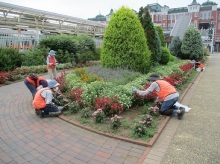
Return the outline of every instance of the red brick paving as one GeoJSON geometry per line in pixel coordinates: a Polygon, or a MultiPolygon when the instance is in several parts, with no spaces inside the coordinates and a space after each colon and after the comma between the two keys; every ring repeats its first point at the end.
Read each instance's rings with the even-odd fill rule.
{"type": "Polygon", "coordinates": [[[97,164],[101,163],[112,164],[116,163],[118,164],[122,163],[131,164],[137,163],[146,150],[146,146],[143,146],[108,137],[93,133],[70,124],[56,117],[46,118],[40,119],[35,113],[31,105],[32,99],[31,94],[22,81],[9,85],[0,87],[0,164],[11,163],[16,163],[20,164],[25,163],[35,163],[39,164],[52,163],[69,163],[78,164],[82,163],[97,164]]]}

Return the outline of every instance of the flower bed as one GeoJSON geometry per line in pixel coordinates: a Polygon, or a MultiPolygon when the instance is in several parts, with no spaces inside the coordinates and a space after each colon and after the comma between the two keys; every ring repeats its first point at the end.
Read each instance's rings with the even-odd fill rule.
{"type": "MultiPolygon", "coordinates": [[[[98,74],[89,74],[87,70],[77,69],[68,74],[62,74],[62,78],[58,78],[57,80],[61,85],[62,94],[57,95],[57,97],[61,102],[65,102],[64,99],[68,101],[70,105],[66,107],[64,113],[68,118],[72,119],[92,128],[94,128],[100,131],[131,138],[140,138],[147,141],[157,132],[159,126],[164,119],[157,113],[156,109],[152,103],[155,97],[155,94],[141,97],[136,95],[131,92],[131,88],[135,87],[143,90],[149,87],[150,83],[146,83],[146,78],[150,73],[147,75],[140,74],[131,80],[128,76],[124,81],[128,82],[122,85],[118,85],[119,83],[110,82],[98,74]],[[116,119],[117,123],[113,125],[111,120],[116,116],[121,117],[120,121],[116,119]],[[87,77],[85,81],[83,77],[87,77]]],[[[150,72],[157,72],[166,80],[177,87],[177,88],[186,82],[188,73],[192,70],[193,66],[190,61],[186,61],[178,63],[173,63],[167,66],[163,66],[163,68],[155,68],[150,72]]],[[[123,76],[123,71],[121,71],[118,77],[123,76]]],[[[86,69],[91,70],[91,67],[86,69]]]]}

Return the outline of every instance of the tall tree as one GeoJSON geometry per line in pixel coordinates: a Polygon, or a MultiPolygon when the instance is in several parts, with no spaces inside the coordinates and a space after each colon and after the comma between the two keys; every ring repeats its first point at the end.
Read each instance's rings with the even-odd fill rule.
{"type": "Polygon", "coordinates": [[[150,64],[150,58],[151,54],[146,43],[146,39],[145,36],[144,31],[137,16],[132,10],[128,8],[123,6],[111,16],[111,18],[105,32],[103,41],[103,45],[101,53],[101,65],[107,67],[113,68],[120,67],[125,67],[136,71],[143,72],[147,72],[149,68],[150,64]]]}
{"type": "Polygon", "coordinates": [[[162,52],[161,46],[161,42],[160,37],[157,31],[155,31],[156,35],[156,42],[157,44],[156,45],[159,50],[158,49],[158,54],[157,59],[158,57],[158,62],[160,63],[162,52]]]}
{"type": "Polygon", "coordinates": [[[203,56],[203,46],[200,32],[192,26],[190,26],[185,33],[183,39],[181,48],[182,54],[183,52],[182,58],[187,59],[192,59],[197,60],[202,58],[203,56]]]}
{"type": "Polygon", "coordinates": [[[160,38],[161,44],[161,46],[166,47],[165,37],[163,31],[162,27],[160,26],[155,26],[155,30],[157,31],[160,38]]]}
{"type": "Polygon", "coordinates": [[[157,64],[160,60],[161,53],[160,55],[160,53],[161,51],[156,38],[156,31],[152,22],[152,20],[148,9],[146,6],[145,8],[141,7],[138,14],[139,19],[144,29],[145,35],[147,39],[147,44],[149,48],[152,53],[151,58],[151,64],[157,64]]]}

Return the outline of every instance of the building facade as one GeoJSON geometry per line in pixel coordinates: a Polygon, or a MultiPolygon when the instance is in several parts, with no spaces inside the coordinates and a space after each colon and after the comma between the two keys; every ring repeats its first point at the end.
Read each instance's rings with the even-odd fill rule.
{"type": "Polygon", "coordinates": [[[150,13],[152,17],[152,21],[154,25],[158,25],[163,27],[164,31],[167,35],[171,34],[174,29],[176,24],[178,20],[179,19],[183,17],[188,17],[190,22],[188,26],[191,25],[200,30],[203,42],[205,46],[209,47],[210,51],[220,51],[220,8],[217,7],[218,4],[214,2],[208,0],[205,2],[201,4],[197,3],[197,1],[193,0],[191,4],[190,4],[186,7],[174,8],[170,8],[166,5],[162,6],[160,4],[156,3],[147,5],[150,11],[150,13]]]}

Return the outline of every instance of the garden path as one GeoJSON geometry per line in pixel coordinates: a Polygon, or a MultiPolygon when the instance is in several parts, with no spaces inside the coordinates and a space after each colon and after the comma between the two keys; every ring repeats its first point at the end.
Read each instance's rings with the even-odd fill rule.
{"type": "Polygon", "coordinates": [[[219,84],[220,80],[219,72],[220,68],[220,53],[215,53],[210,55],[204,72],[200,72],[198,76],[183,98],[181,102],[186,105],[192,108],[189,113],[186,113],[181,121],[175,118],[171,118],[159,137],[151,149],[147,148],[146,153],[146,158],[143,163],[144,164],[211,164],[211,163],[215,164],[219,163],[220,159],[220,142],[219,138],[220,134],[219,128],[220,122],[220,102],[219,104],[220,86],[219,84]]]}
{"type": "Polygon", "coordinates": [[[25,163],[34,163],[38,164],[53,163],[72,163],[79,164],[84,163],[97,164],[105,163],[118,164],[122,163],[131,164],[137,163],[140,158],[146,150],[146,147],[99,135],[82,129],[72,125],[56,117],[44,118],[40,118],[36,115],[32,106],[32,98],[31,94],[22,81],[12,84],[0,87],[0,164],[11,163],[16,163],[20,164],[25,163]]]}

